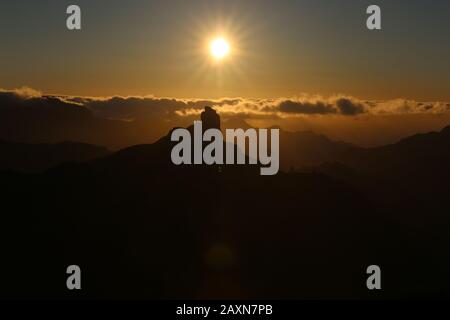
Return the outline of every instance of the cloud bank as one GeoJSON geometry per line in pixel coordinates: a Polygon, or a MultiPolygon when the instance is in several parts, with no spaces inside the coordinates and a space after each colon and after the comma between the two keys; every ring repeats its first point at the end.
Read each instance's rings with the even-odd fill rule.
{"type": "Polygon", "coordinates": [[[93,111],[98,116],[117,119],[133,119],[160,116],[170,117],[175,116],[189,116],[198,115],[206,105],[214,107],[223,117],[233,117],[238,116],[246,118],[290,118],[310,116],[336,116],[355,117],[361,115],[376,115],[429,114],[442,114],[450,111],[450,103],[442,102],[425,102],[403,99],[399,99],[384,101],[365,101],[349,96],[338,96],[326,97],[305,95],[300,97],[291,98],[263,99],[228,98],[216,100],[179,99],[148,97],[125,97],[95,98],[69,98],[71,102],[76,101],[82,101],[82,105],[93,111]]]}
{"type": "Polygon", "coordinates": [[[272,99],[226,98],[220,99],[188,99],[162,98],[151,96],[123,96],[101,97],[50,95],[26,87],[15,90],[0,89],[0,139],[27,142],[55,142],[67,140],[101,145],[116,149],[139,143],[151,143],[168,133],[171,128],[187,126],[197,119],[205,106],[213,106],[228,126],[245,126],[244,120],[254,126],[265,127],[276,125],[291,131],[309,130],[329,136],[330,138],[368,146],[379,145],[394,142],[400,138],[419,132],[438,130],[450,123],[450,102],[432,102],[403,99],[387,100],[362,100],[351,96],[337,95],[326,97],[315,95],[302,95],[295,97],[272,99]]]}
{"type": "Polygon", "coordinates": [[[408,114],[442,114],[450,111],[450,102],[429,102],[401,99],[378,101],[361,100],[351,96],[339,95],[329,97],[306,95],[292,98],[262,99],[229,98],[219,99],[188,99],[160,98],[152,96],[133,96],[93,97],[46,95],[34,89],[24,87],[19,89],[11,90],[0,89],[0,108],[13,101],[23,104],[45,104],[64,105],[70,107],[82,107],[90,111],[96,116],[109,119],[130,120],[144,119],[154,117],[169,117],[198,115],[206,105],[212,106],[223,116],[236,116],[262,118],[282,118],[312,116],[357,116],[367,114],[375,115],[380,114],[391,114],[395,115],[408,114]]]}

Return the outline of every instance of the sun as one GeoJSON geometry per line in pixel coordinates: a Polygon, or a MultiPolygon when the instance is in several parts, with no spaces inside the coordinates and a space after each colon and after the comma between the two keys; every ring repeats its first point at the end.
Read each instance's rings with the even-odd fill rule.
{"type": "Polygon", "coordinates": [[[221,60],[228,56],[230,52],[230,46],[228,42],[223,38],[217,38],[210,42],[210,52],[213,57],[218,60],[221,60]]]}

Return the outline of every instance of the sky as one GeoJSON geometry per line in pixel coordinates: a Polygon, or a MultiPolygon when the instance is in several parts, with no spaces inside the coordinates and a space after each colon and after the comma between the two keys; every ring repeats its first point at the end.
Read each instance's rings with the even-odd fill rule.
{"type": "Polygon", "coordinates": [[[223,97],[266,98],[290,97],[305,94],[326,96],[340,94],[371,100],[404,98],[422,101],[450,101],[450,44],[448,40],[450,27],[450,1],[442,0],[429,1],[421,0],[372,1],[288,0],[277,1],[257,0],[174,0],[162,1],[140,0],[119,1],[115,0],[76,1],[46,0],[32,1],[17,0],[0,2],[0,88],[12,89],[27,86],[46,93],[83,96],[142,95],[181,98],[219,98],[223,97]],[[218,35],[224,36],[231,43],[231,55],[221,63],[213,62],[207,48],[208,41],[218,35]],[[82,31],[68,31],[66,27],[66,7],[71,4],[78,4],[82,11],[82,31]],[[366,27],[366,8],[371,4],[378,4],[382,10],[382,31],[369,31],[366,27]]]}

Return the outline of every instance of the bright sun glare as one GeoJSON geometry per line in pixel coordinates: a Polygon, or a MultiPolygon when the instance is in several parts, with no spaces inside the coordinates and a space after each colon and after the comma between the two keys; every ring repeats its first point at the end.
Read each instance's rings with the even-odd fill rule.
{"type": "Polygon", "coordinates": [[[228,42],[223,38],[217,38],[212,41],[210,45],[210,51],[213,57],[217,59],[217,60],[221,60],[227,56],[229,54],[230,50],[230,46],[228,42]]]}

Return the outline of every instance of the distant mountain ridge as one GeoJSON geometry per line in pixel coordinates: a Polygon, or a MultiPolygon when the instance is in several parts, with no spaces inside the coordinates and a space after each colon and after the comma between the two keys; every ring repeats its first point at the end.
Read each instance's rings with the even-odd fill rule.
{"type": "MultiPolygon", "coordinates": [[[[440,131],[414,135],[403,139],[396,143],[384,146],[372,148],[350,148],[340,155],[335,160],[365,171],[375,171],[379,172],[387,170],[398,170],[402,171],[410,169],[411,165],[425,164],[425,162],[438,162],[450,160],[450,125],[440,131]]],[[[429,169],[434,169],[428,166],[422,169],[429,169]]]]}
{"type": "MultiPolygon", "coordinates": [[[[339,163],[350,168],[367,172],[385,172],[397,167],[401,170],[408,169],[406,158],[438,161],[440,157],[446,159],[450,158],[450,125],[438,132],[433,132],[414,135],[403,139],[396,143],[380,147],[366,148],[359,147],[346,142],[334,141],[323,135],[308,131],[289,132],[280,128],[280,167],[282,171],[299,170],[315,168],[320,171],[326,167],[328,171],[331,167],[325,164],[339,163]]],[[[0,140],[0,170],[13,170],[27,172],[41,171],[68,161],[79,162],[88,161],[111,154],[115,159],[132,150],[156,148],[166,139],[170,140],[169,136],[164,136],[152,145],[136,145],[121,150],[115,155],[105,148],[82,143],[67,142],[56,144],[36,144],[7,142],[0,140]]],[[[222,130],[240,128],[246,130],[253,127],[244,120],[240,119],[231,119],[222,123],[222,130]]],[[[161,150],[152,161],[169,161],[170,149],[165,153],[161,150]],[[161,160],[161,155],[165,156],[161,160]]]]}

